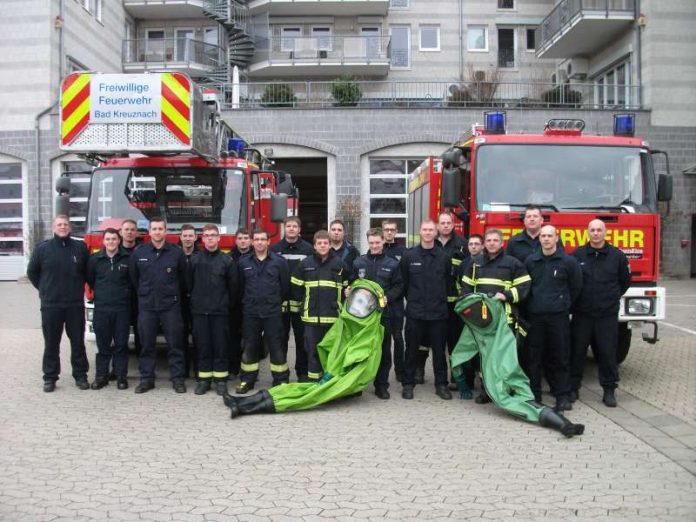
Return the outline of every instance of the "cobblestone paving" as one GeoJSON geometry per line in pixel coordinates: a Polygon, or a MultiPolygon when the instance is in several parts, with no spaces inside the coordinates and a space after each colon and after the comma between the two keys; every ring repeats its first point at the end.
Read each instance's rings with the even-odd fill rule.
{"type": "MultiPolygon", "coordinates": [[[[696,476],[606,414],[589,387],[568,417],[588,425],[584,436],[568,440],[556,433],[515,419],[489,405],[480,406],[468,401],[442,401],[434,395],[431,376],[412,401],[401,400],[398,386],[392,386],[393,399],[381,402],[368,390],[364,396],[309,412],[245,417],[233,421],[217,396],[176,395],[170,387],[162,360],[156,390],[140,396],[112,385],[100,391],[79,391],[70,379],[67,346],[63,346],[64,373],[54,394],[43,394],[40,380],[41,331],[15,321],[0,323],[2,374],[0,390],[0,520],[15,521],[170,520],[174,521],[283,520],[468,520],[473,519],[524,520],[694,520],[696,516],[696,476]]],[[[646,370],[624,370],[622,385],[626,402],[644,391],[636,380],[645,378],[646,370]]],[[[661,391],[647,392],[645,400],[669,414],[682,387],[663,387],[664,406],[652,401],[661,391]]],[[[677,358],[696,350],[696,336],[686,337],[683,348],[671,348],[671,337],[660,349],[677,358]]],[[[638,349],[629,356],[640,369],[649,349],[638,349]]],[[[679,399],[692,404],[683,408],[687,418],[695,396],[679,399]]],[[[26,314],[36,314],[36,303],[28,303],[26,314]]],[[[664,372],[657,360],[651,372],[664,372]]],[[[683,371],[669,377],[683,380],[683,371]]],[[[136,383],[133,363],[131,385],[136,383]]],[[[267,367],[263,383],[268,384],[267,367]]]]}

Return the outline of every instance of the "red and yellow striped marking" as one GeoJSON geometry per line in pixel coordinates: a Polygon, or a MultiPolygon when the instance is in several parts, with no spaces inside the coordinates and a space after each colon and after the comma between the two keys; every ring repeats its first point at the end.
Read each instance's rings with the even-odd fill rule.
{"type": "Polygon", "coordinates": [[[161,89],[162,96],[161,107],[161,114],[162,122],[183,144],[190,145],[191,141],[190,98],[191,86],[187,77],[181,74],[173,73],[165,73],[161,75],[162,88],[161,89]]]}
{"type": "Polygon", "coordinates": [[[90,83],[91,75],[83,73],[74,73],[69,75],[64,79],[62,87],[61,106],[61,140],[63,145],[70,144],[84,128],[88,125],[90,117],[90,83]]]}

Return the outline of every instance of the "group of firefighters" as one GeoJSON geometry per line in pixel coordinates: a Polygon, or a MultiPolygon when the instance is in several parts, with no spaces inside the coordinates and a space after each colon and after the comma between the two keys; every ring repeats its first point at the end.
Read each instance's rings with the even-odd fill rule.
{"type": "MultiPolygon", "coordinates": [[[[381,320],[385,330],[380,366],[373,387],[378,398],[389,399],[389,374],[393,365],[404,399],[413,399],[415,385],[423,383],[426,358],[432,352],[435,392],[441,399],[452,399],[451,390],[459,389],[463,398],[472,399],[478,361],[469,361],[464,372],[465,383],[455,383],[447,359],[459,339],[463,326],[453,307],[459,297],[476,291],[503,301],[508,323],[518,338],[518,357],[537,401],[541,402],[541,379],[546,377],[559,412],[571,409],[580,389],[587,347],[593,345],[606,406],[616,407],[618,312],[620,298],[630,284],[630,269],[625,254],[605,241],[605,223],[595,219],[588,224],[589,243],[569,255],[564,252],[556,228],[544,224],[540,207],[530,206],[524,211],[524,230],[510,239],[505,250],[503,233],[496,228],[464,240],[454,232],[453,216],[447,211],[420,224],[420,244],[408,249],[397,243],[397,221],[389,219],[367,232],[368,252],[363,255],[345,238],[345,224],[338,218],[313,235],[313,245],[301,238],[301,219],[289,216],[284,223],[284,239],[270,247],[267,230],[237,230],[236,245],[229,254],[220,251],[220,230],[214,223],[203,226],[200,249],[193,225],[182,225],[178,246],[166,241],[167,224],[159,217],[148,222],[149,242],[138,244],[137,224],[131,220],[103,231],[103,248],[90,256],[84,242],[71,238],[69,217],[60,214],[53,220],[53,238],[35,246],[26,274],[40,293],[44,342],[43,368],[44,392],[53,392],[60,373],[59,345],[64,328],[71,342],[72,375],[79,389],[101,389],[115,378],[118,389],[127,389],[129,327],[133,325],[141,379],[134,391],[141,394],[155,387],[155,346],[159,331],[165,336],[172,387],[177,393],[186,393],[185,380],[193,369],[196,379],[195,393],[201,395],[213,388],[220,395],[228,394],[227,381],[240,376],[235,392],[244,395],[255,387],[263,354],[268,350],[273,386],[290,382],[287,354],[291,329],[295,335],[295,378],[301,382],[320,381],[323,371],[316,347],[338,317],[349,284],[361,277],[377,283],[384,289],[386,304],[381,320]],[[85,322],[84,283],[93,293],[93,327],[97,345],[95,380],[89,385],[87,374],[89,368],[84,341],[85,322]]],[[[490,402],[483,381],[476,403],[490,402]]]]}

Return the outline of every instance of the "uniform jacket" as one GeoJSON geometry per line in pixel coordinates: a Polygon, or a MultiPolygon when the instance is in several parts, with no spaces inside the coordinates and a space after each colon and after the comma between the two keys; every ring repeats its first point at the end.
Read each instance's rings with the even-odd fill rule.
{"type": "Polygon", "coordinates": [[[253,252],[253,248],[251,248],[247,251],[243,253],[241,252],[237,246],[236,246],[230,251],[229,255],[234,261],[238,262],[241,257],[249,255],[253,252]]]}
{"type": "Polygon", "coordinates": [[[449,279],[448,302],[452,302],[456,301],[459,295],[460,291],[459,285],[457,279],[457,274],[460,266],[469,256],[467,245],[462,239],[453,232],[449,241],[444,244],[439,236],[436,241],[436,245],[438,245],[445,250],[451,259],[451,269],[449,279]]]}
{"type": "Polygon", "coordinates": [[[514,257],[509,255],[502,251],[494,258],[490,258],[486,250],[480,254],[471,258],[463,270],[462,283],[462,295],[476,292],[492,296],[499,292],[505,295],[508,304],[517,304],[525,299],[529,291],[531,279],[523,264],[514,257]]]}
{"type": "Polygon", "coordinates": [[[341,258],[330,248],[328,258],[324,261],[316,254],[306,258],[298,264],[291,277],[292,299],[300,304],[301,321],[310,324],[331,324],[335,322],[339,314],[343,298],[343,291],[349,282],[348,271],[341,258]]]}
{"type": "MultiPolygon", "coordinates": [[[[312,245],[300,237],[295,243],[290,243],[283,239],[271,247],[271,250],[285,258],[288,264],[289,272],[292,275],[300,262],[309,256],[312,256],[314,252],[312,245]]],[[[283,305],[283,312],[287,311],[295,313],[299,312],[300,304],[292,299],[288,299],[283,305]]]]}
{"type": "Polygon", "coordinates": [[[424,249],[420,244],[405,251],[400,262],[400,267],[404,283],[404,295],[407,300],[406,317],[424,320],[442,320],[448,318],[448,310],[447,301],[451,268],[451,260],[444,249],[435,246],[431,249],[424,249]]]}
{"type": "Polygon", "coordinates": [[[130,274],[130,253],[120,248],[113,257],[109,257],[104,249],[92,255],[88,260],[86,281],[94,292],[94,302],[95,310],[108,312],[129,311],[131,306],[133,292],[130,274]]]}
{"type": "Polygon", "coordinates": [[[403,254],[406,250],[404,246],[395,241],[391,243],[384,243],[384,252],[387,256],[395,258],[398,261],[400,261],[403,254]]]}
{"type": "Polygon", "coordinates": [[[563,250],[557,249],[554,253],[548,256],[544,255],[541,251],[530,255],[525,262],[525,267],[531,278],[531,286],[529,295],[526,302],[526,311],[531,314],[546,314],[569,313],[573,302],[579,297],[582,287],[582,273],[579,265],[575,258],[566,254],[563,250]]]}
{"type": "Polygon", "coordinates": [[[587,244],[577,249],[573,255],[579,262],[583,275],[583,287],[579,298],[575,304],[574,311],[581,313],[599,317],[609,314],[617,314],[619,310],[620,298],[630,286],[631,278],[630,266],[624,252],[606,242],[602,249],[596,249],[587,244]]]}
{"type": "Polygon", "coordinates": [[[237,266],[236,262],[229,256],[222,253],[219,249],[212,252],[205,249],[190,258],[187,273],[187,287],[189,287],[191,312],[195,314],[212,315],[229,315],[231,309],[236,303],[239,284],[237,266]]]}
{"type": "MultiPolygon", "coordinates": [[[[510,238],[506,250],[507,255],[514,257],[523,263],[525,262],[530,255],[541,251],[539,236],[532,238],[524,229],[523,231],[510,238]]],[[[563,249],[562,241],[559,239],[557,245],[557,249],[563,249]]]]}
{"type": "Polygon", "coordinates": [[[359,256],[359,252],[355,246],[347,240],[344,240],[342,246],[338,249],[331,249],[335,251],[334,252],[343,263],[348,271],[352,270],[353,264],[355,259],[359,256]]]}
{"type": "Polygon", "coordinates": [[[27,268],[27,275],[32,284],[38,289],[42,308],[58,308],[78,306],[84,306],[84,285],[86,278],[86,269],[88,257],[88,250],[84,242],[68,237],[64,238],[54,235],[54,237],[39,244],[34,249],[27,268]]]}
{"type": "Polygon", "coordinates": [[[387,299],[387,305],[382,314],[382,318],[395,317],[403,317],[404,313],[403,296],[403,280],[398,261],[384,253],[376,255],[368,253],[359,257],[354,261],[352,274],[354,279],[366,279],[378,283],[383,290],[387,299]]]}
{"type": "Polygon", "coordinates": [[[283,302],[289,298],[289,274],[286,260],[276,253],[269,251],[267,257],[261,262],[253,252],[249,255],[243,255],[238,262],[239,282],[239,288],[242,304],[242,311],[245,316],[259,318],[267,318],[281,315],[283,302]]]}
{"type": "Polygon", "coordinates": [[[140,310],[155,311],[164,311],[181,306],[182,296],[185,292],[186,259],[182,249],[165,241],[161,249],[157,250],[151,242],[144,243],[137,248],[131,256],[130,263],[131,280],[138,297],[138,306],[140,310]]]}

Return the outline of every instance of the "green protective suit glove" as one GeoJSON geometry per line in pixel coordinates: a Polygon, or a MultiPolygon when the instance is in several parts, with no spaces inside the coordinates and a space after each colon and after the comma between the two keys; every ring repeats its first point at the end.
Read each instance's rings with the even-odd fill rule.
{"type": "Polygon", "coordinates": [[[465,377],[462,375],[456,379],[456,383],[458,388],[460,399],[465,400],[473,400],[473,392],[467,385],[465,377]]]}

